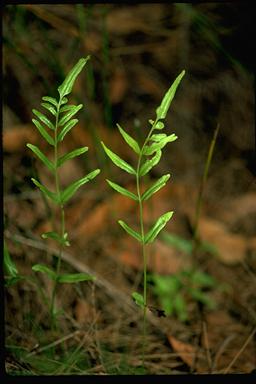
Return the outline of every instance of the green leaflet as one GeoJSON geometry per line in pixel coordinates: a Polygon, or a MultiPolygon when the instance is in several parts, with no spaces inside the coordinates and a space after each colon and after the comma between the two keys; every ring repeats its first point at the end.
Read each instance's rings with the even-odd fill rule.
{"type": "Polygon", "coordinates": [[[78,148],[68,153],[67,153],[59,158],[57,162],[57,167],[59,167],[65,162],[68,160],[78,156],[88,151],[88,147],[80,147],[82,148],[78,148]]]}
{"type": "Polygon", "coordinates": [[[171,218],[173,214],[173,210],[162,215],[157,221],[145,237],[145,244],[149,243],[154,241],[154,240],[158,234],[164,227],[166,224],[171,218]]]}
{"type": "Polygon", "coordinates": [[[49,111],[50,111],[51,114],[55,116],[56,116],[56,112],[57,114],[56,110],[51,104],[47,103],[41,103],[42,106],[49,111]]]}
{"type": "Polygon", "coordinates": [[[58,142],[62,141],[67,133],[77,124],[78,120],[79,119],[73,119],[69,121],[63,128],[58,135],[57,140],[58,142]]]}
{"type": "Polygon", "coordinates": [[[48,96],[44,96],[43,98],[42,96],[42,100],[47,101],[56,107],[58,106],[58,103],[56,99],[48,96]]]}
{"type": "Polygon", "coordinates": [[[165,118],[171,103],[174,97],[178,86],[181,80],[185,74],[185,70],[183,70],[177,77],[173,83],[164,96],[160,105],[156,110],[156,112],[157,120],[165,118]]]}
{"type": "Polygon", "coordinates": [[[58,87],[58,91],[60,96],[60,98],[62,98],[67,95],[72,91],[72,89],[74,82],[79,74],[86,63],[90,58],[89,54],[86,58],[81,58],[77,63],[71,70],[67,76],[66,77],[63,83],[58,87]]]}
{"type": "Polygon", "coordinates": [[[17,268],[15,264],[11,258],[5,241],[4,242],[4,264],[3,262],[4,269],[4,273],[9,277],[16,277],[18,276],[18,272],[17,268]]]}
{"type": "Polygon", "coordinates": [[[49,144],[53,146],[55,145],[54,140],[47,132],[43,126],[35,119],[32,119],[32,121],[39,131],[40,133],[49,144]]]}
{"type": "Polygon", "coordinates": [[[161,158],[162,153],[161,150],[157,150],[155,155],[150,159],[145,161],[141,166],[139,171],[139,175],[142,176],[143,176],[149,172],[155,165],[157,165],[161,158]]]}
{"type": "Polygon", "coordinates": [[[136,173],[132,166],[131,166],[117,155],[113,152],[101,141],[102,147],[103,145],[104,150],[108,156],[112,161],[115,165],[129,173],[135,175],[136,173]]]}
{"type": "Polygon", "coordinates": [[[38,118],[39,119],[49,128],[52,130],[55,130],[55,127],[54,126],[48,118],[40,112],[35,109],[32,109],[32,111],[38,118]]]}
{"type": "Polygon", "coordinates": [[[36,264],[32,266],[32,270],[35,272],[40,272],[46,274],[51,280],[56,281],[57,277],[57,274],[52,270],[48,267],[44,265],[40,264],[36,264]]]}
{"type": "Polygon", "coordinates": [[[144,308],[145,305],[143,296],[140,294],[136,292],[133,292],[132,295],[132,297],[135,302],[139,307],[144,308]]]}
{"type": "Polygon", "coordinates": [[[70,110],[74,107],[77,107],[74,105],[64,105],[64,106],[60,108],[59,112],[62,113],[70,110]]]}
{"type": "Polygon", "coordinates": [[[96,169],[84,177],[74,182],[69,186],[62,192],[60,194],[60,199],[62,203],[63,204],[69,200],[77,190],[80,187],[84,184],[96,177],[100,172],[100,170],[98,169],[96,169]]]}
{"type": "Polygon", "coordinates": [[[90,281],[95,280],[95,277],[85,273],[76,273],[74,274],[65,274],[59,275],[57,279],[58,283],[76,283],[84,281],[90,281]]]}
{"type": "Polygon", "coordinates": [[[170,176],[170,174],[165,174],[167,175],[164,175],[152,185],[149,189],[144,192],[141,198],[143,199],[141,200],[146,200],[149,198],[160,189],[164,186],[165,186],[167,181],[169,180],[170,176]]]}
{"type": "Polygon", "coordinates": [[[119,131],[126,142],[135,152],[135,153],[139,154],[140,152],[140,148],[137,142],[128,134],[123,130],[119,124],[117,124],[119,131]]]}
{"type": "Polygon", "coordinates": [[[50,191],[39,182],[36,179],[32,178],[31,179],[36,186],[49,198],[54,202],[54,203],[59,204],[59,200],[58,195],[50,191]]]}
{"type": "MultiPolygon", "coordinates": [[[[164,123],[160,121],[159,121],[155,124],[154,129],[156,129],[160,130],[164,128],[164,123]]],[[[152,125],[153,127],[153,125],[155,122],[155,121],[151,119],[147,121],[152,125]]]]}
{"type": "Polygon", "coordinates": [[[82,104],[77,105],[79,106],[74,106],[61,118],[59,122],[59,126],[62,126],[71,119],[71,117],[75,115],[83,106],[82,104]]]}
{"type": "Polygon", "coordinates": [[[107,179],[106,180],[111,187],[115,190],[123,195],[128,197],[136,201],[138,201],[138,196],[124,188],[117,184],[107,179]]]}
{"type": "Polygon", "coordinates": [[[177,138],[178,137],[174,134],[171,134],[171,135],[164,137],[157,142],[155,142],[149,146],[147,144],[143,149],[143,155],[151,155],[158,150],[162,149],[167,143],[175,141],[177,138]]]}
{"type": "Polygon", "coordinates": [[[66,232],[63,239],[57,232],[53,231],[50,232],[47,232],[42,234],[42,238],[46,239],[49,238],[57,241],[62,245],[70,246],[70,244],[68,240],[67,239],[68,234],[66,232]]]}
{"type": "Polygon", "coordinates": [[[167,135],[165,134],[153,134],[149,139],[150,141],[159,142],[163,139],[167,137],[167,135]]]}
{"type": "Polygon", "coordinates": [[[39,158],[47,167],[50,171],[54,173],[55,171],[55,167],[53,163],[42,153],[38,147],[29,143],[28,142],[27,147],[30,148],[39,158]]]}
{"type": "Polygon", "coordinates": [[[141,242],[142,242],[142,238],[141,235],[128,226],[126,223],[121,220],[118,221],[118,222],[125,231],[132,236],[137,240],[141,242]]]}

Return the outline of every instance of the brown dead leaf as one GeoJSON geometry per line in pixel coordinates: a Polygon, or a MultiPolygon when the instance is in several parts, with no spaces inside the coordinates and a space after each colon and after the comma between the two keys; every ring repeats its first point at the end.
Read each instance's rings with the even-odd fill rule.
{"type": "Polygon", "coordinates": [[[225,225],[216,220],[207,218],[205,217],[201,217],[199,225],[199,229],[200,235],[202,240],[212,244],[217,248],[218,252],[218,256],[219,260],[226,264],[231,265],[236,264],[240,262],[245,259],[247,248],[247,242],[245,238],[240,235],[230,233],[225,226],[225,225]]]}
{"type": "MultiPolygon", "coordinates": [[[[185,267],[189,266],[190,260],[185,257],[182,253],[166,245],[162,242],[160,240],[156,240],[154,244],[148,250],[148,270],[156,273],[163,274],[172,274],[176,273],[185,267]]],[[[133,268],[137,270],[143,270],[143,261],[141,253],[141,248],[139,244],[134,240],[134,241],[125,236],[120,238],[117,245],[110,246],[108,250],[111,257],[119,260],[123,264],[133,268]]]]}
{"type": "Polygon", "coordinates": [[[82,299],[78,299],[74,308],[74,313],[76,320],[79,324],[90,323],[90,325],[93,321],[94,315],[94,310],[92,306],[86,301],[82,299]]]}
{"type": "Polygon", "coordinates": [[[133,8],[121,8],[119,9],[115,8],[108,13],[106,19],[106,25],[109,32],[115,34],[130,34],[134,32],[148,30],[148,26],[140,16],[136,15],[133,8]]]}
{"type": "Polygon", "coordinates": [[[116,68],[111,78],[111,80],[109,86],[110,90],[109,91],[109,96],[111,103],[115,104],[120,102],[122,101],[124,96],[127,89],[127,78],[125,73],[123,69],[117,68],[116,68]]]}
{"type": "Polygon", "coordinates": [[[172,336],[168,335],[168,340],[172,347],[175,352],[179,354],[180,357],[188,366],[192,367],[193,365],[196,353],[196,351],[195,347],[190,344],[183,342],[179,340],[172,336]]]}
{"type": "Polygon", "coordinates": [[[36,141],[38,136],[36,130],[30,125],[15,125],[15,126],[4,130],[3,133],[3,147],[4,151],[11,152],[15,152],[20,150],[24,151],[26,144],[27,143],[36,141]]]}

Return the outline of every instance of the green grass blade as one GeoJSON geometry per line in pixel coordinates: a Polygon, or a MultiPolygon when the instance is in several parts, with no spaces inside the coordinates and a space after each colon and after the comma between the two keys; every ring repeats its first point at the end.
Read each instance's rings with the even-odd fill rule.
{"type": "Polygon", "coordinates": [[[89,60],[90,56],[85,57],[87,58],[81,58],[77,63],[71,70],[69,73],[66,77],[63,83],[58,87],[58,91],[60,95],[60,98],[62,98],[70,93],[72,90],[73,85],[77,77],[81,71],[88,60],[89,60]]]}
{"type": "Polygon", "coordinates": [[[112,161],[115,165],[129,173],[135,175],[136,173],[132,166],[130,165],[113,152],[102,142],[101,141],[102,147],[103,145],[104,150],[108,156],[112,161]]]}
{"type": "Polygon", "coordinates": [[[135,152],[135,153],[140,154],[140,148],[138,144],[130,135],[125,132],[119,124],[117,124],[119,131],[122,136],[126,142],[135,152]]]}
{"type": "Polygon", "coordinates": [[[98,169],[96,169],[84,177],[76,181],[69,186],[60,194],[61,198],[61,201],[63,204],[69,200],[77,190],[80,187],[97,176],[100,172],[100,170],[98,169]]]}
{"type": "Polygon", "coordinates": [[[44,96],[43,98],[42,96],[42,100],[47,101],[56,107],[58,106],[58,103],[56,99],[48,96],[44,96]]]}
{"type": "Polygon", "coordinates": [[[4,264],[3,262],[4,269],[4,273],[9,277],[16,277],[18,276],[18,272],[17,268],[15,264],[11,258],[5,241],[4,242],[4,264]]]}
{"type": "Polygon", "coordinates": [[[108,184],[115,190],[123,195],[132,199],[136,201],[138,201],[138,196],[133,193],[117,184],[107,179],[108,184]]]}
{"type": "Polygon", "coordinates": [[[41,103],[42,106],[46,109],[54,116],[56,116],[56,112],[57,113],[55,108],[49,103],[41,103]]]}
{"type": "Polygon", "coordinates": [[[38,157],[46,166],[53,174],[55,171],[55,167],[53,163],[49,160],[48,159],[41,151],[38,147],[29,143],[28,142],[27,147],[30,149],[35,153],[38,157]]]}
{"type": "Polygon", "coordinates": [[[76,283],[86,281],[91,281],[95,280],[95,277],[91,275],[84,273],[76,273],[74,274],[63,274],[59,276],[58,277],[57,279],[58,283],[76,283]]]}
{"type": "Polygon", "coordinates": [[[59,158],[57,162],[57,167],[59,167],[65,162],[68,160],[78,156],[88,151],[88,147],[80,147],[82,148],[78,148],[68,153],[67,153],[59,158]]]}
{"type": "Polygon", "coordinates": [[[77,124],[78,120],[79,119],[73,119],[71,120],[66,124],[58,135],[57,140],[58,142],[62,141],[67,133],[77,124]]]}
{"type": "Polygon", "coordinates": [[[128,226],[126,223],[121,220],[118,221],[118,222],[123,229],[129,234],[137,240],[141,242],[142,242],[142,238],[141,235],[128,226]]]}
{"type": "Polygon", "coordinates": [[[35,272],[40,272],[46,274],[51,280],[56,281],[57,276],[55,272],[48,267],[44,265],[40,264],[36,264],[32,266],[32,270],[35,272]]]}
{"type": "Polygon", "coordinates": [[[164,175],[152,185],[149,189],[144,192],[141,198],[143,199],[141,200],[146,200],[149,198],[155,193],[159,190],[164,186],[165,186],[170,177],[170,174],[165,174],[167,175],[164,175]]]}
{"type": "Polygon", "coordinates": [[[58,195],[48,190],[48,189],[35,179],[33,178],[31,178],[31,179],[36,186],[49,198],[54,202],[54,203],[59,204],[59,200],[58,195]]]}
{"type": "Polygon", "coordinates": [[[35,119],[32,119],[32,121],[40,133],[49,144],[53,146],[55,145],[54,140],[47,132],[43,126],[35,119]]]}
{"type": "Polygon", "coordinates": [[[142,176],[143,176],[149,172],[154,166],[158,164],[161,158],[162,153],[161,150],[158,150],[154,156],[150,159],[145,161],[141,166],[139,171],[139,175],[142,176]]]}
{"type": "Polygon", "coordinates": [[[83,106],[82,104],[81,104],[77,106],[73,106],[72,109],[71,109],[61,118],[59,122],[59,126],[62,126],[71,119],[71,117],[75,115],[83,106]]]}
{"type": "Polygon", "coordinates": [[[174,97],[178,86],[181,80],[185,74],[185,70],[183,70],[177,77],[173,83],[164,96],[160,105],[156,110],[156,113],[157,119],[163,119],[165,118],[171,103],[174,97]]]}
{"type": "Polygon", "coordinates": [[[157,221],[145,237],[145,244],[152,242],[153,242],[156,237],[159,233],[165,226],[167,223],[171,218],[173,214],[173,210],[162,215],[157,221]]]}
{"type": "Polygon", "coordinates": [[[40,112],[35,109],[32,109],[32,112],[36,115],[38,119],[42,121],[47,127],[54,131],[55,129],[54,125],[51,122],[47,117],[40,112]]]}

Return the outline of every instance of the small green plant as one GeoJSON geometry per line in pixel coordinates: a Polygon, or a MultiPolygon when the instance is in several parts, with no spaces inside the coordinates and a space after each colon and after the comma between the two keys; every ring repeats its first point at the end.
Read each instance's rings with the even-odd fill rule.
{"type": "Polygon", "coordinates": [[[176,92],[178,86],[185,73],[184,69],[175,80],[163,98],[161,104],[156,110],[156,116],[155,120],[150,119],[149,123],[151,127],[144,143],[140,146],[138,142],[133,138],[118,124],[117,125],[120,133],[124,140],[133,150],[136,154],[138,158],[136,168],[133,167],[113,152],[102,142],[102,145],[107,155],[112,161],[117,166],[135,177],[136,181],[136,194],[117,184],[107,179],[108,184],[116,191],[123,195],[136,201],[139,209],[139,222],[140,230],[137,231],[133,229],[123,221],[119,220],[118,222],[125,231],[141,243],[143,260],[143,295],[137,292],[133,292],[132,296],[137,305],[143,308],[143,338],[142,359],[144,367],[145,338],[146,334],[146,319],[147,297],[147,258],[146,245],[152,243],[159,233],[171,218],[173,214],[172,210],[160,216],[156,222],[146,234],[144,226],[143,209],[144,202],[148,200],[152,195],[165,186],[170,177],[170,174],[163,175],[148,189],[142,192],[141,178],[150,172],[150,170],[159,163],[162,154],[162,150],[167,143],[175,141],[177,137],[174,133],[170,135],[163,133],[159,133],[164,127],[163,119],[165,118],[176,92]]]}
{"type": "Polygon", "coordinates": [[[45,239],[53,239],[58,243],[59,249],[59,254],[57,262],[56,271],[43,264],[37,264],[32,267],[33,271],[44,273],[54,282],[50,303],[50,311],[52,327],[56,326],[56,319],[55,300],[57,287],[59,283],[75,283],[90,280],[94,280],[92,276],[84,273],[66,274],[61,274],[61,263],[63,247],[70,245],[65,227],[65,215],[64,206],[80,187],[97,176],[101,170],[96,169],[80,179],[74,182],[62,191],[59,179],[61,166],[67,161],[83,154],[88,151],[88,147],[83,147],[75,149],[63,155],[60,155],[59,146],[69,131],[77,124],[78,120],[72,118],[83,106],[82,104],[76,105],[68,105],[68,99],[66,96],[71,93],[74,82],[88,60],[89,56],[85,58],[81,58],[68,74],[63,82],[58,88],[59,97],[58,100],[52,97],[46,96],[42,97],[43,102],[41,104],[53,118],[48,117],[34,108],[33,112],[37,119],[32,119],[32,121],[42,136],[53,149],[54,161],[49,160],[38,147],[28,142],[27,146],[42,162],[48,169],[52,175],[55,181],[55,192],[51,191],[37,180],[32,178],[33,183],[40,189],[44,196],[57,206],[60,211],[60,224],[55,223],[57,229],[49,232],[43,233],[42,236],[45,239]]]}
{"type": "Polygon", "coordinates": [[[210,297],[206,291],[217,287],[217,281],[210,275],[197,269],[187,269],[173,275],[164,276],[156,274],[151,274],[148,278],[149,282],[153,283],[152,290],[167,315],[175,315],[180,321],[184,322],[189,319],[187,308],[190,300],[203,304],[206,308],[211,309],[215,308],[216,304],[214,300],[210,297]]]}

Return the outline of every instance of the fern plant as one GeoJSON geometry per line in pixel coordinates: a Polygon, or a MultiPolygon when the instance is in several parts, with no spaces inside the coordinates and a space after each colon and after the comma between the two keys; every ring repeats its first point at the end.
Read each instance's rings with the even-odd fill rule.
{"type": "Polygon", "coordinates": [[[161,230],[162,230],[173,215],[173,211],[167,212],[160,216],[150,230],[146,233],[144,224],[143,213],[144,202],[148,200],[152,195],[165,186],[170,177],[170,174],[163,175],[148,189],[142,193],[141,178],[150,172],[151,169],[159,163],[162,154],[162,150],[166,144],[174,141],[178,138],[174,133],[170,135],[162,133],[164,126],[164,120],[174,97],[178,86],[185,73],[184,69],[178,76],[164,96],[160,105],[156,110],[156,116],[155,120],[149,120],[151,127],[147,136],[142,146],[133,138],[118,124],[117,125],[120,133],[124,140],[132,149],[136,154],[138,158],[136,167],[134,167],[122,159],[105,145],[104,142],[101,142],[106,154],[115,165],[135,177],[136,181],[136,194],[119,185],[112,181],[107,179],[107,183],[116,191],[125,196],[136,201],[138,205],[139,213],[139,231],[135,230],[122,220],[117,221],[120,225],[127,233],[140,242],[142,250],[143,264],[143,295],[137,292],[132,292],[132,297],[138,306],[143,307],[143,340],[142,359],[144,367],[144,359],[146,328],[147,291],[147,258],[146,245],[153,242],[161,230]]]}
{"type": "Polygon", "coordinates": [[[100,170],[96,169],[80,179],[75,181],[70,185],[64,189],[61,188],[59,177],[60,177],[61,168],[66,161],[81,155],[88,151],[88,147],[83,147],[75,149],[61,156],[59,149],[62,142],[70,130],[77,124],[78,119],[71,119],[83,106],[82,104],[76,105],[69,105],[67,97],[71,92],[76,79],[90,57],[81,58],[68,74],[63,82],[58,88],[59,99],[47,96],[42,97],[43,102],[41,104],[47,111],[51,117],[49,117],[35,109],[32,110],[36,117],[32,121],[42,136],[52,148],[54,157],[53,161],[49,160],[41,150],[35,145],[28,143],[27,146],[42,162],[48,169],[54,178],[55,184],[55,191],[51,191],[37,180],[32,178],[33,183],[39,188],[46,198],[56,205],[60,211],[60,222],[56,230],[41,234],[44,239],[53,239],[58,243],[59,251],[57,262],[56,270],[51,269],[48,265],[38,264],[32,266],[33,271],[46,274],[54,283],[50,303],[50,309],[51,321],[52,327],[56,325],[56,314],[55,305],[56,291],[59,283],[75,283],[89,280],[93,280],[93,276],[84,273],[66,274],[61,274],[61,263],[63,247],[70,245],[65,227],[65,213],[64,206],[81,186],[93,179],[99,174],[100,170]]]}

